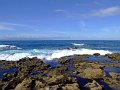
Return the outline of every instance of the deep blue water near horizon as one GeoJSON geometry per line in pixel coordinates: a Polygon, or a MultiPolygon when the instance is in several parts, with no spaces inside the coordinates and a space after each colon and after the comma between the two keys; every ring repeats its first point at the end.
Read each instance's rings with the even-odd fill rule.
{"type": "Polygon", "coordinates": [[[0,45],[13,45],[19,47],[23,49],[63,49],[71,47],[73,47],[73,43],[80,44],[85,44],[82,46],[79,47],[81,48],[91,49],[100,50],[108,50],[114,52],[120,52],[120,40],[13,40],[9,41],[5,40],[6,41],[0,41],[0,45]]]}

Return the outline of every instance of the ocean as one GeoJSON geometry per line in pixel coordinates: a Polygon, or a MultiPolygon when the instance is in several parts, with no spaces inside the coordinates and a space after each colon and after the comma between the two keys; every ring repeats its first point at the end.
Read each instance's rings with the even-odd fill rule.
{"type": "Polygon", "coordinates": [[[101,53],[99,54],[104,55],[108,53],[118,52],[119,54],[120,50],[120,41],[118,40],[22,40],[16,40],[14,41],[0,41],[0,60],[14,60],[12,61],[18,60],[25,57],[31,57],[29,58],[36,57],[37,57],[41,59],[47,60],[51,60],[59,58],[65,56],[73,55],[78,54],[80,55],[85,54],[91,54],[91,55],[95,53],[101,53]]]}

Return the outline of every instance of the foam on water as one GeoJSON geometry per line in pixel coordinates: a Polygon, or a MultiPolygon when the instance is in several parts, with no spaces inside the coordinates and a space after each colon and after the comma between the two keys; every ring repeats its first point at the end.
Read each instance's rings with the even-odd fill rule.
{"type": "Polygon", "coordinates": [[[71,43],[75,46],[83,46],[84,44],[75,43],[71,43]]]}
{"type": "Polygon", "coordinates": [[[0,50],[13,50],[22,49],[18,47],[13,45],[0,45],[0,50]]]}
{"type": "Polygon", "coordinates": [[[58,58],[65,57],[63,56],[75,55],[90,54],[91,55],[95,53],[100,53],[102,55],[109,54],[107,53],[112,53],[112,52],[105,50],[98,50],[86,49],[82,48],[84,49],[75,49],[67,50],[69,49],[57,50],[44,50],[34,49],[30,51],[24,53],[24,50],[23,52],[19,52],[18,54],[18,52],[9,54],[7,53],[3,53],[5,54],[1,53],[0,56],[0,60],[18,60],[25,57],[31,57],[29,58],[36,57],[40,59],[51,60],[58,58]]]}

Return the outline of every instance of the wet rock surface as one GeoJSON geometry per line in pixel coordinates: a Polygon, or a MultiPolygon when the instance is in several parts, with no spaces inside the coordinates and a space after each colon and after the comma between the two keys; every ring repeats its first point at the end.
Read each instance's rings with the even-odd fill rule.
{"type": "Polygon", "coordinates": [[[3,61],[5,60],[0,61],[0,72],[2,76],[0,78],[0,90],[120,90],[120,72],[118,72],[110,71],[106,69],[108,66],[113,68],[119,68],[119,62],[115,63],[117,62],[115,61],[119,61],[120,54],[110,54],[105,56],[101,56],[97,53],[93,55],[79,55],[69,56],[63,57],[54,62],[49,62],[36,58],[37,57],[31,58],[25,58],[21,59],[18,61],[3,61]],[[101,62],[96,61],[98,60],[89,61],[85,59],[88,58],[92,57],[95,59],[98,57],[108,57],[114,61],[104,60],[101,62]]]}
{"type": "Polygon", "coordinates": [[[103,88],[97,81],[93,80],[94,81],[87,83],[84,87],[86,88],[84,89],[93,90],[103,90],[103,88]]]}
{"type": "Polygon", "coordinates": [[[107,56],[113,60],[118,61],[120,62],[120,53],[115,53],[111,54],[106,54],[106,56],[107,56]]]}

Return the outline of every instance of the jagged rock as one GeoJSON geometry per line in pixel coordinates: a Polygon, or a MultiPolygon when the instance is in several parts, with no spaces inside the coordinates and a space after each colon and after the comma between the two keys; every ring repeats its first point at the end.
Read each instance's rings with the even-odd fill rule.
{"type": "Polygon", "coordinates": [[[10,90],[15,88],[17,84],[21,82],[22,81],[18,78],[14,78],[12,79],[4,85],[3,84],[2,90],[10,90]]]}
{"type": "Polygon", "coordinates": [[[78,83],[75,83],[71,84],[66,84],[63,88],[62,86],[62,90],[80,90],[79,87],[78,83]]]}
{"type": "Polygon", "coordinates": [[[48,84],[51,85],[64,84],[68,81],[68,78],[66,76],[62,75],[58,76],[56,76],[51,78],[48,80],[48,84]]]}
{"type": "Polygon", "coordinates": [[[107,56],[113,60],[120,61],[120,54],[118,53],[114,53],[112,54],[108,54],[104,55],[107,56]]]}
{"type": "Polygon", "coordinates": [[[104,72],[100,69],[86,68],[88,69],[85,69],[83,73],[85,78],[92,79],[99,79],[104,77],[105,76],[104,72]]]}
{"type": "Polygon", "coordinates": [[[120,85],[120,81],[119,81],[115,78],[105,77],[104,80],[105,83],[109,84],[109,86],[115,88],[119,88],[119,89],[115,89],[115,90],[119,90],[120,89],[120,85]]]}
{"type": "Polygon", "coordinates": [[[37,89],[40,90],[62,90],[60,86],[59,85],[56,85],[52,86],[47,86],[43,88],[37,89]]]}
{"type": "Polygon", "coordinates": [[[120,74],[119,73],[111,72],[109,73],[112,78],[120,78],[120,74]]]}
{"type": "Polygon", "coordinates": [[[77,82],[76,78],[69,77],[65,75],[61,75],[59,76],[54,76],[47,81],[48,85],[55,85],[62,84],[62,85],[70,83],[76,83],[77,82]]]}
{"type": "Polygon", "coordinates": [[[34,89],[37,90],[44,87],[46,85],[42,83],[44,82],[42,82],[37,80],[35,81],[35,85],[34,89]]]}
{"type": "Polygon", "coordinates": [[[85,85],[84,87],[89,90],[103,90],[102,86],[94,80],[90,83],[90,82],[85,85]]]}
{"type": "Polygon", "coordinates": [[[32,85],[33,83],[32,84],[32,79],[28,78],[26,78],[21,82],[23,83],[18,84],[15,89],[16,90],[31,90],[32,85]]]}

